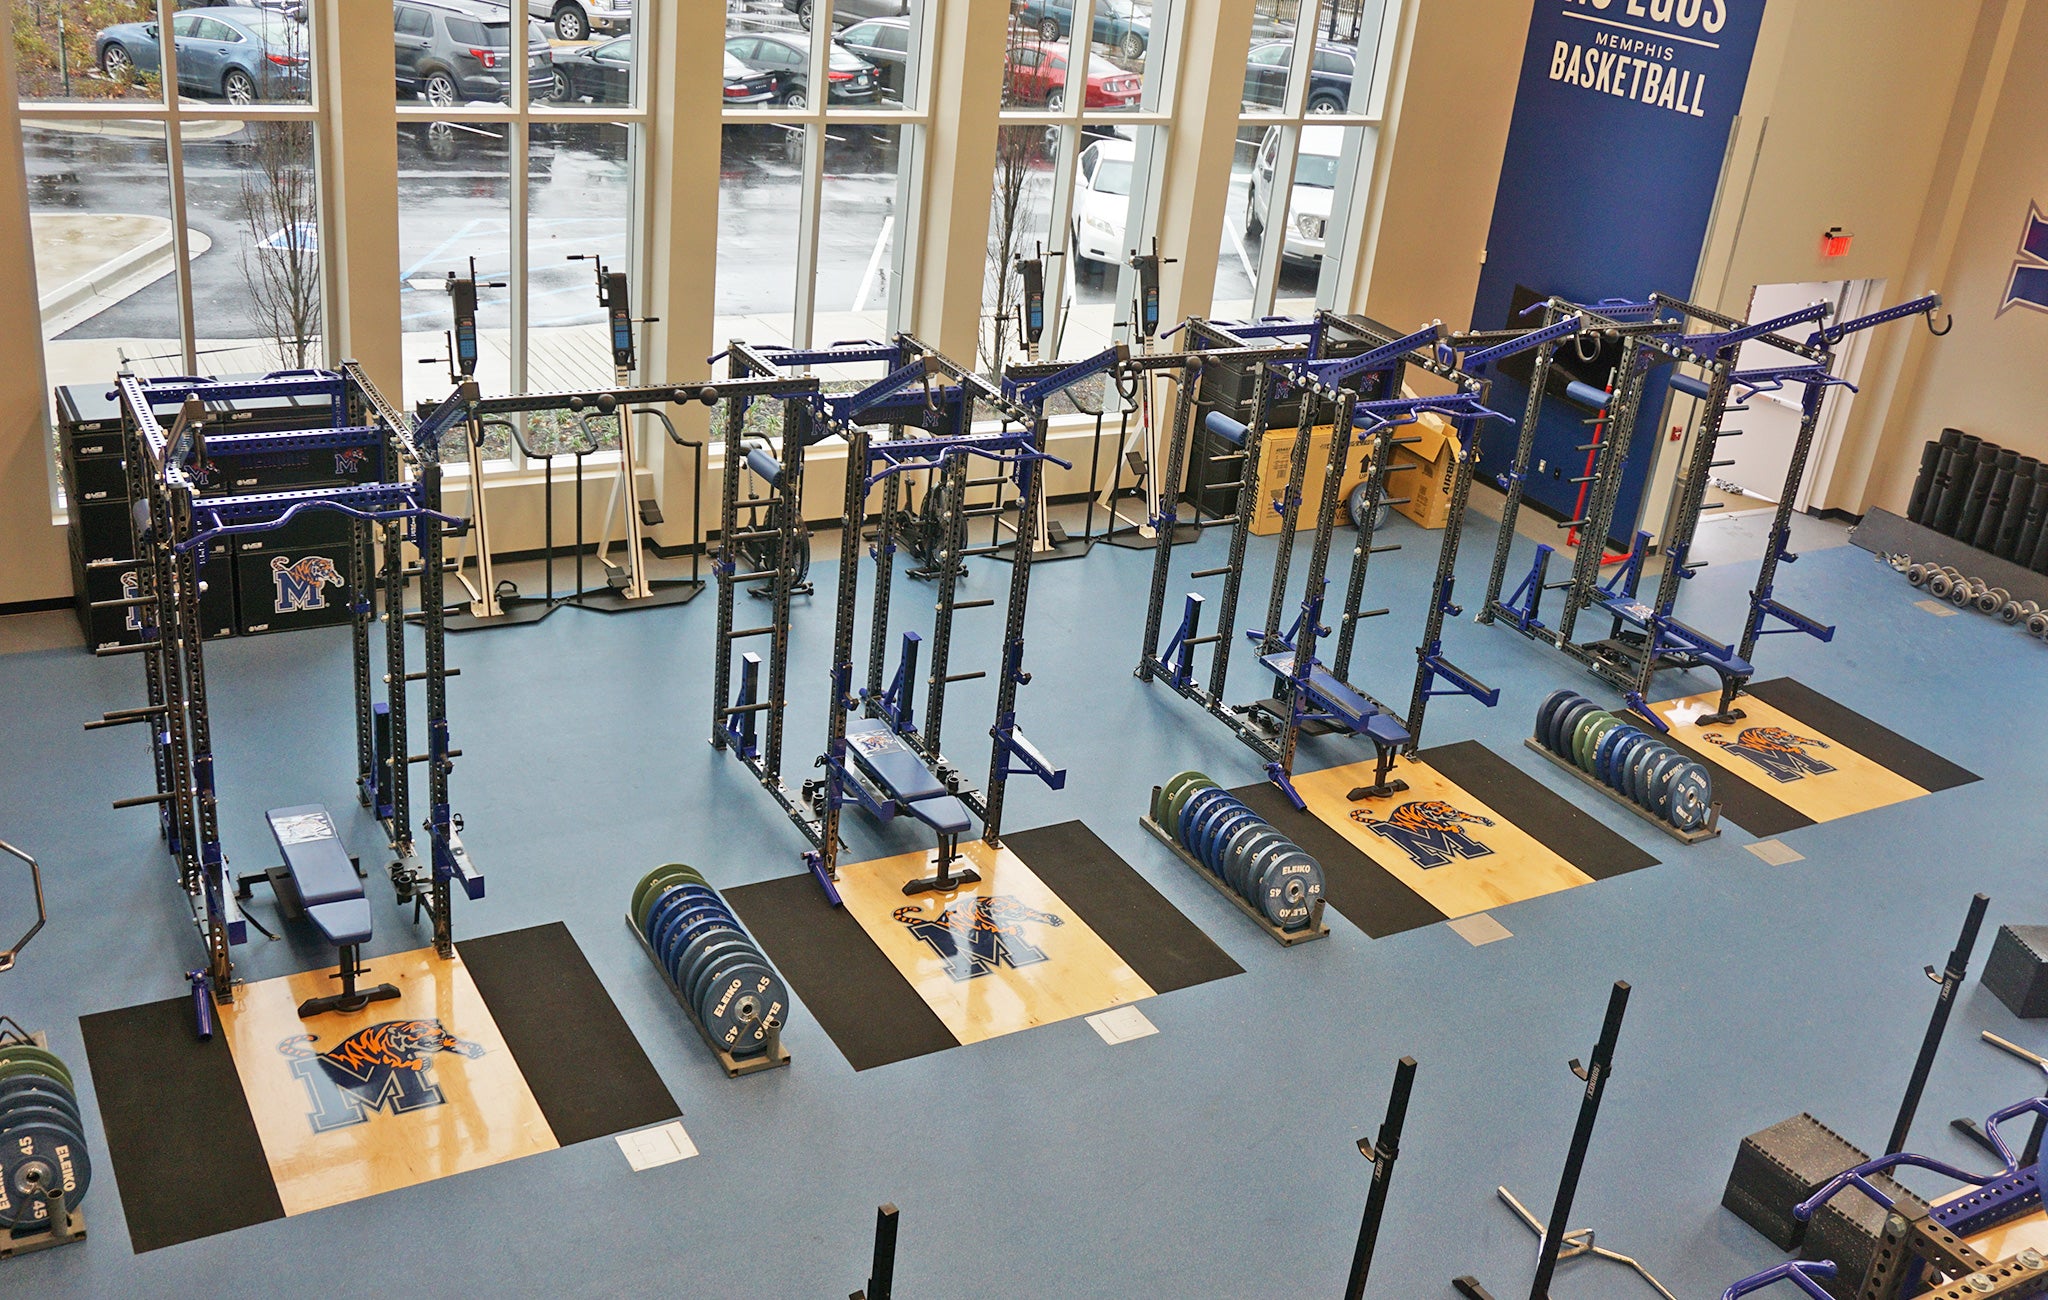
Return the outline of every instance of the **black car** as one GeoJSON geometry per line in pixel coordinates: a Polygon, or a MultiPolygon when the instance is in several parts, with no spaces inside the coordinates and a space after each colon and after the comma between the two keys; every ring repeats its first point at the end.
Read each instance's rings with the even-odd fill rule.
{"type": "MultiPolygon", "coordinates": [[[[442,108],[469,101],[504,101],[508,96],[512,72],[511,20],[506,7],[483,0],[396,0],[394,7],[396,81],[400,92],[416,93],[430,104],[442,108]]],[[[537,94],[545,94],[552,81],[550,42],[539,25],[525,22],[529,83],[537,94]]]]}
{"type": "Polygon", "coordinates": [[[886,17],[872,19],[847,27],[838,37],[838,43],[875,66],[877,79],[883,93],[901,101],[905,93],[910,46],[913,38],[909,21],[903,18],[886,17]]]}
{"type": "MultiPolygon", "coordinates": [[[[1316,114],[1342,113],[1348,110],[1358,52],[1354,46],[1317,41],[1312,56],[1306,111],[1316,114]]],[[[1249,106],[1278,109],[1284,106],[1295,43],[1290,39],[1264,41],[1250,49],[1242,101],[1249,106]]]]}
{"type": "MultiPolygon", "coordinates": [[[[767,74],[772,78],[775,103],[795,108],[808,107],[810,55],[809,38],[768,33],[731,35],[726,40],[727,53],[751,70],[767,74]]],[[[830,50],[828,66],[828,104],[869,104],[878,96],[877,69],[858,56],[834,43],[830,50]]]]}
{"type": "Polygon", "coordinates": [[[554,52],[552,87],[547,97],[560,103],[587,99],[598,104],[625,104],[632,100],[633,38],[629,36],[596,45],[562,48],[554,52]]]}

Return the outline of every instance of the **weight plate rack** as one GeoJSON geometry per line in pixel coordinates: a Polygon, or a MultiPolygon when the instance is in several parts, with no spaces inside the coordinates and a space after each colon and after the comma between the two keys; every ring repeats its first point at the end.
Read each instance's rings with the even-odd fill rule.
{"type": "Polygon", "coordinates": [[[1323,921],[1325,903],[1320,865],[1277,830],[1199,772],[1184,772],[1153,789],[1150,811],[1138,822],[1279,944],[1289,947],[1329,936],[1323,921]],[[1183,812],[1194,843],[1221,865],[1213,869],[1186,845],[1171,827],[1181,827],[1183,812]],[[1271,892],[1279,921],[1251,900],[1271,892]],[[1297,881],[1298,885],[1289,896],[1281,892],[1297,881]],[[1295,921],[1291,929],[1281,921],[1295,921]]]}
{"type": "Polygon", "coordinates": [[[675,998],[730,1078],[788,1065],[792,1057],[779,1041],[790,1003],[786,985],[721,896],[696,870],[681,864],[667,864],[641,878],[624,919],[675,998]]]}
{"type": "Polygon", "coordinates": [[[1711,777],[1705,766],[1636,724],[1631,714],[1607,712],[1574,691],[1560,689],[1549,694],[1537,708],[1533,733],[1524,744],[1560,768],[1686,845],[1720,836],[1721,804],[1713,799],[1711,777]]]}
{"type": "Polygon", "coordinates": [[[45,1035],[0,1028],[0,1260],[84,1239],[87,1228],[78,1207],[90,1188],[92,1168],[71,1071],[48,1047],[45,1035]]]}

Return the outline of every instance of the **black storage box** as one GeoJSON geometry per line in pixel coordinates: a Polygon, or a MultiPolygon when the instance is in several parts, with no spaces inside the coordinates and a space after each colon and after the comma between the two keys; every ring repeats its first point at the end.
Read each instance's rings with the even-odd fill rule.
{"type": "Polygon", "coordinates": [[[307,511],[280,529],[234,537],[234,563],[239,629],[245,635],[348,622],[355,594],[349,585],[349,518],[331,511],[307,511]]]}
{"type": "Polygon", "coordinates": [[[1982,981],[2018,1018],[2029,1019],[2048,1017],[2048,926],[2005,926],[2000,928],[1982,975],[1982,981]]]}
{"type": "Polygon", "coordinates": [[[143,624],[142,611],[137,607],[98,609],[90,608],[95,602],[136,597],[139,592],[139,565],[132,560],[108,559],[85,560],[74,545],[71,549],[78,618],[87,648],[95,651],[116,646],[136,644],[140,641],[143,624]]]}
{"type": "Polygon", "coordinates": [[[349,447],[237,454],[231,437],[207,442],[205,459],[191,468],[202,495],[242,495],[299,489],[320,488],[376,481],[378,477],[379,448],[371,447],[349,447]]]}
{"type": "Polygon", "coordinates": [[[68,506],[74,543],[85,559],[126,559],[135,551],[128,501],[124,499],[96,502],[71,502],[68,506]]]}
{"type": "MultiPolygon", "coordinates": [[[[1855,1300],[1877,1252],[1887,1212],[1858,1189],[1848,1186],[1817,1209],[1808,1225],[1801,1252],[1806,1258],[1833,1260],[1839,1269],[1835,1278],[1821,1284],[1836,1300],[1855,1300]]],[[[1886,1175],[1874,1175],[1869,1180],[1908,1213],[1926,1210],[1926,1203],[1886,1175]]]]}
{"type": "Polygon", "coordinates": [[[106,440],[115,442],[116,455],[68,456],[64,462],[64,483],[67,502],[73,504],[125,503],[129,499],[125,462],[118,452],[118,440],[106,440]]]}
{"type": "Polygon", "coordinates": [[[1801,1114],[1742,1139],[1721,1203],[1781,1249],[1791,1250],[1800,1247],[1810,1226],[1793,1218],[1792,1207],[1810,1196],[1835,1175],[1868,1159],[1866,1155],[1808,1114],[1801,1114]]]}

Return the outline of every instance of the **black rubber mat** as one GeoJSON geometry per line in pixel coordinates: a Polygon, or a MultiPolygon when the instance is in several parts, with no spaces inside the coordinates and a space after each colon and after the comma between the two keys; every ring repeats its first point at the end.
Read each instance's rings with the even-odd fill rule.
{"type": "Polygon", "coordinates": [[[1953,788],[1981,779],[1973,773],[1890,730],[1791,678],[1752,683],[1747,692],[1929,792],[1953,788]]]}
{"type": "Polygon", "coordinates": [[[1447,916],[1381,867],[1341,834],[1312,813],[1297,810],[1277,786],[1264,782],[1230,791],[1316,859],[1324,871],[1326,903],[1375,939],[1443,921],[1447,916]]]}
{"type": "Polygon", "coordinates": [[[113,1179],[96,1180],[83,1205],[89,1220],[95,1208],[107,1205],[117,1185],[134,1252],[138,1254],[283,1217],[283,1208],[225,1038],[197,1041],[190,998],[182,997],[82,1017],[81,1024],[95,1093],[113,1166],[113,1179]]]}
{"type": "Polygon", "coordinates": [[[807,873],[725,890],[724,895],[802,1002],[802,1010],[814,1017],[857,1072],[957,1046],[957,1040],[847,911],[831,906],[814,876],[807,873]]]}
{"type": "Polygon", "coordinates": [[[1243,970],[1222,949],[1083,823],[1077,820],[1007,835],[1003,842],[1156,992],[1161,993],[1238,974],[1243,970]]]}
{"type": "Polygon", "coordinates": [[[1657,864],[1658,860],[1480,743],[1468,740],[1419,752],[1418,759],[1498,812],[1511,812],[1515,825],[1592,879],[1603,880],[1657,864]]]}
{"type": "Polygon", "coordinates": [[[675,1119],[682,1113],[566,926],[559,922],[460,942],[458,953],[555,1137],[564,1146],[675,1119]]]}

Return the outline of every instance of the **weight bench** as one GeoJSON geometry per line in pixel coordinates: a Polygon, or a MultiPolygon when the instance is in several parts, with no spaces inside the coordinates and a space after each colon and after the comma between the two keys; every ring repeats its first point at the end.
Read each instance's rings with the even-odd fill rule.
{"type": "Polygon", "coordinates": [[[939,870],[935,876],[905,884],[904,893],[946,892],[981,879],[972,868],[952,872],[959,835],[972,828],[972,819],[965,805],[927,767],[922,757],[882,719],[856,718],[847,722],[848,751],[858,768],[881,791],[881,801],[872,800],[857,783],[854,788],[864,807],[883,821],[902,811],[933,828],[939,838],[939,870]]]}
{"type": "Polygon", "coordinates": [[[1348,797],[1353,801],[1383,796],[1408,789],[1405,781],[1388,778],[1398,750],[1411,741],[1411,734],[1397,718],[1343,681],[1317,660],[1311,660],[1305,678],[1295,677],[1295,654],[1289,650],[1260,656],[1262,666],[1299,688],[1318,712],[1302,715],[1304,720],[1331,722],[1351,734],[1364,736],[1373,744],[1376,756],[1375,783],[1353,790],[1348,797]]]}
{"type": "Polygon", "coordinates": [[[288,917],[304,913],[328,942],[339,948],[340,993],[308,999],[298,1007],[299,1017],[306,1018],[331,1011],[357,1011],[374,1001],[398,998],[400,991],[388,983],[359,989],[359,948],[372,936],[372,916],[357,865],[341,841],[331,814],[323,805],[304,805],[270,810],[264,815],[284,861],[282,867],[238,879],[238,897],[249,898],[251,882],[262,879],[271,885],[288,917]]]}

